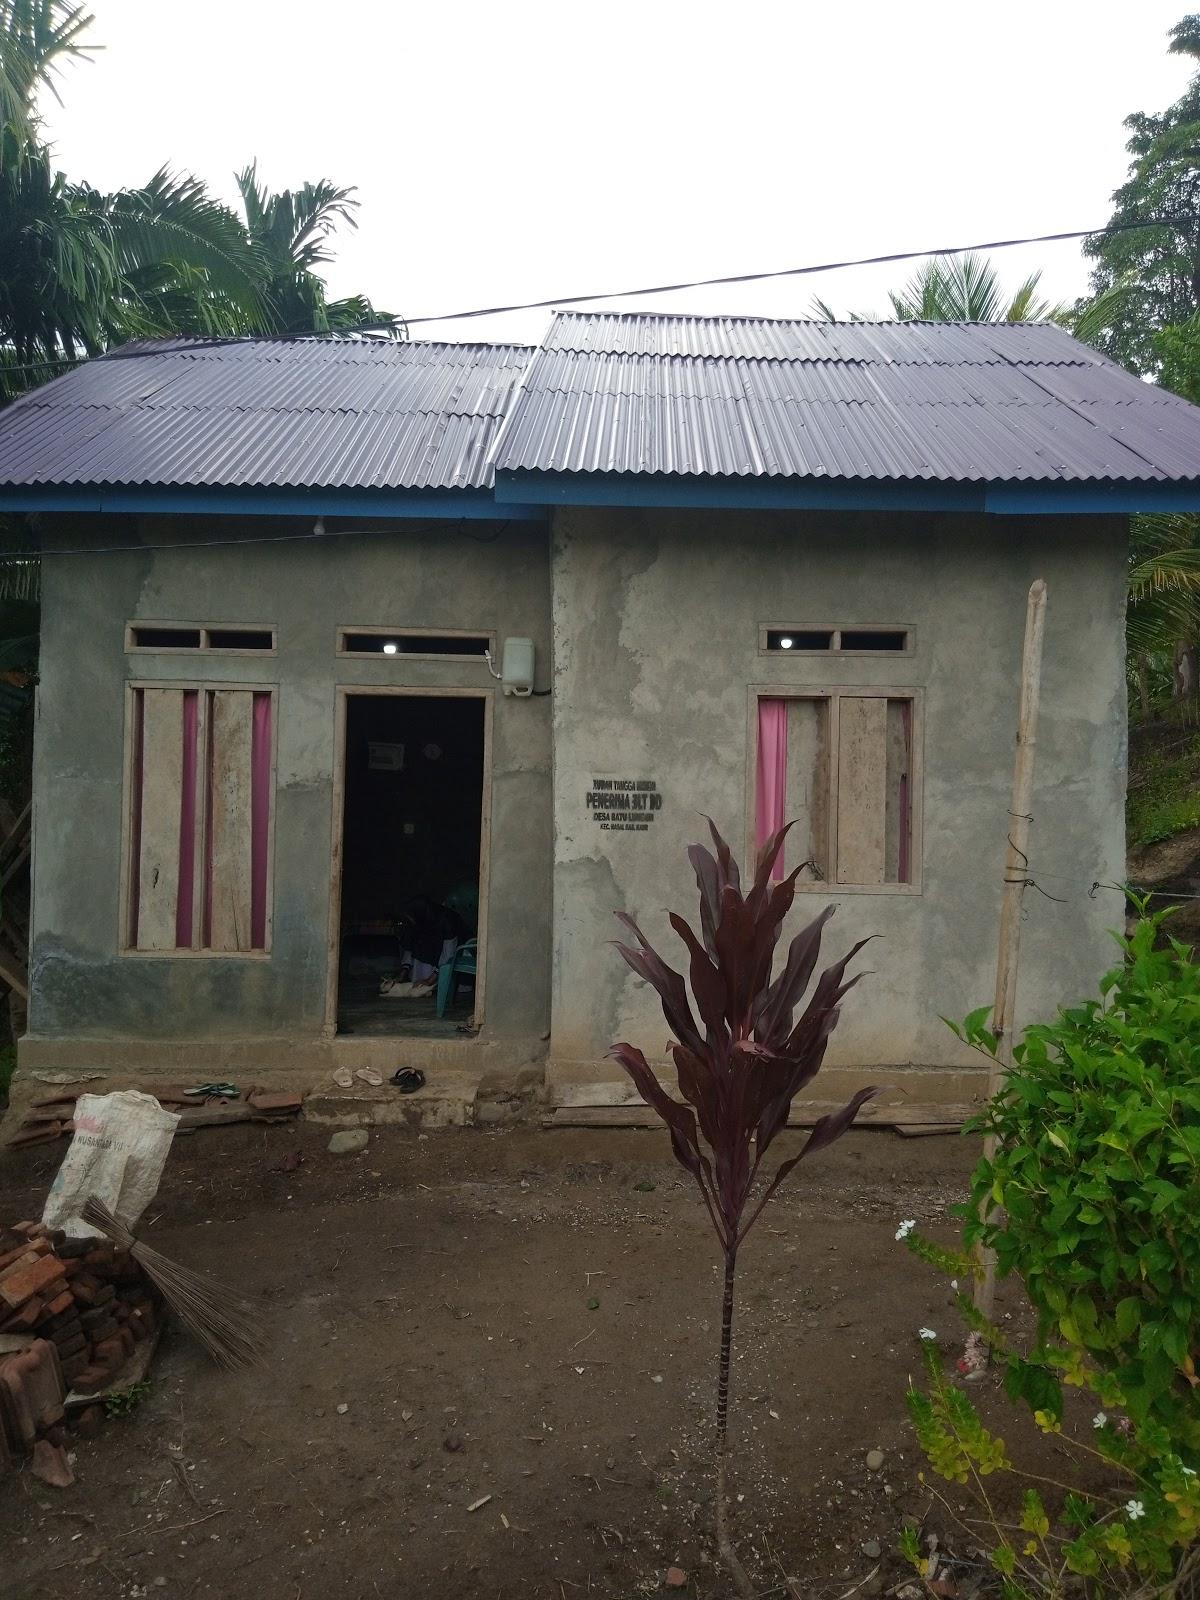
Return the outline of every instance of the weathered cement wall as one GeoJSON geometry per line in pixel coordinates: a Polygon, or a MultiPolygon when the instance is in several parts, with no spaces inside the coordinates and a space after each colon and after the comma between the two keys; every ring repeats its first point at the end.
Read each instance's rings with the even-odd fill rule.
{"type": "MultiPolygon", "coordinates": [[[[660,949],[678,948],[663,908],[694,912],[696,894],[683,849],[705,832],[698,813],[709,813],[740,853],[748,847],[749,685],[881,685],[924,689],[924,883],[921,894],[843,893],[824,948],[833,956],[862,935],[879,934],[860,962],[872,972],[849,997],[828,1058],[830,1066],[969,1066],[974,1062],[939,1020],[991,1000],[1026,593],[1034,577],[1046,578],[1049,594],[1032,854],[1033,870],[1065,904],[1028,893],[1021,962],[1020,1016],[1030,1020],[1089,990],[1113,953],[1104,931],[1123,917],[1118,895],[1086,896],[1092,880],[1121,881],[1124,869],[1125,702],[1122,617],[1125,526],[1122,520],[584,511],[559,512],[553,540],[556,836],[552,1077],[561,1090],[583,1098],[611,1041],[628,1038],[659,1056],[667,1033],[655,996],[610,949],[616,908],[634,914],[660,949]],[[901,658],[759,656],[760,623],[913,626],[917,647],[901,658]],[[664,806],[647,832],[601,832],[585,807],[585,793],[595,774],[654,779],[664,806]]],[[[800,897],[791,927],[827,902],[819,891],[800,897]]]]}
{"type": "Polygon", "coordinates": [[[113,519],[56,527],[55,540],[178,546],[57,558],[45,562],[42,661],[36,742],[34,943],[32,953],[31,1040],[139,1041],[316,1039],[324,1021],[328,951],[336,685],[470,686],[494,693],[492,816],[486,1021],[480,1045],[505,1043],[514,1059],[529,1059],[548,1027],[551,859],[550,701],[505,698],[481,661],[423,662],[402,656],[352,660],[335,657],[338,626],[445,627],[529,636],[536,641],[540,682],[549,672],[549,583],[547,531],[541,526],[432,523],[318,543],[289,542],[195,549],[180,541],[296,534],[296,523],[148,518],[114,528],[113,519]],[[278,683],[273,943],[269,958],[128,956],[119,950],[118,906],[122,863],[122,756],[127,680],[278,683]],[[124,624],[133,619],[273,624],[278,632],[274,657],[125,653],[124,624]]]}

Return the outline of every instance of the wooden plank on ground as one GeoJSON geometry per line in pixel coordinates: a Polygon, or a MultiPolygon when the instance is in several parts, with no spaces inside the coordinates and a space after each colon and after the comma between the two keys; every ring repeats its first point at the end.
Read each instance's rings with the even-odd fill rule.
{"type": "Polygon", "coordinates": [[[175,949],[182,791],[183,691],[171,689],[147,689],[143,691],[142,778],[137,925],[137,948],[143,950],[175,949]]]}
{"type": "Polygon", "coordinates": [[[220,690],[213,695],[212,720],[211,925],[209,947],[215,951],[237,951],[251,949],[252,842],[251,811],[252,693],[220,690]]]}
{"type": "Polygon", "coordinates": [[[886,879],[886,767],[887,701],[883,698],[843,694],[840,700],[837,882],[851,884],[881,884],[886,879]]]}
{"type": "MultiPolygon", "coordinates": [[[[973,1107],[957,1105],[938,1106],[928,1105],[877,1106],[868,1104],[859,1113],[854,1126],[898,1129],[912,1127],[950,1132],[957,1131],[975,1111],[973,1107]]],[[[655,1128],[661,1125],[658,1115],[648,1107],[640,1105],[618,1106],[562,1106],[553,1109],[542,1118],[543,1127],[655,1128]]],[[[836,1102],[811,1102],[793,1107],[787,1126],[795,1128],[811,1127],[823,1116],[840,1108],[836,1102]]]]}

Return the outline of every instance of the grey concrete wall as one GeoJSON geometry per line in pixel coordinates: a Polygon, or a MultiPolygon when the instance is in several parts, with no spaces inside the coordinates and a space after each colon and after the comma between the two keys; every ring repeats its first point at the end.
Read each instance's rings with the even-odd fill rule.
{"type": "Polygon", "coordinates": [[[168,545],[174,548],[47,559],[35,767],[35,889],[30,1034],[95,1039],[186,1040],[318,1035],[325,1017],[336,685],[469,686],[495,691],[486,1040],[539,1040],[548,1026],[549,905],[552,864],[549,700],[504,698],[482,662],[421,662],[400,656],[353,660],[335,657],[336,628],[351,625],[463,628],[534,638],[541,682],[549,673],[549,582],[547,533],[543,526],[432,523],[316,544],[289,542],[188,549],[187,540],[295,534],[296,523],[159,518],[125,524],[106,518],[55,527],[51,542],[168,545]],[[122,761],[126,682],[135,678],[171,681],[277,682],[278,785],[276,794],[273,945],[268,959],[128,956],[120,952],[118,912],[122,858],[122,761]],[[125,653],[124,625],[134,619],[274,624],[278,651],[273,658],[125,653]]]}
{"type": "MultiPolygon", "coordinates": [[[[924,883],[921,894],[843,893],[824,948],[833,957],[862,935],[879,934],[861,963],[873,972],[848,998],[829,1064],[950,1066],[971,1061],[940,1021],[991,1000],[1026,593],[1034,577],[1046,578],[1049,596],[1032,854],[1033,870],[1065,904],[1028,893],[1021,966],[1020,1017],[1030,1020],[1091,989],[1113,953],[1104,931],[1123,917],[1118,895],[1086,896],[1092,880],[1121,881],[1124,871],[1125,703],[1122,618],[1125,527],[1123,521],[754,513],[728,514],[580,510],[557,514],[553,547],[556,836],[552,1066],[565,1077],[600,1060],[613,1040],[629,1039],[661,1055],[667,1031],[655,997],[609,948],[616,908],[635,914],[660,950],[679,950],[663,908],[695,913],[696,893],[683,850],[704,832],[698,813],[710,813],[740,854],[746,850],[750,685],[880,684],[924,689],[924,883]],[[767,622],[906,625],[916,628],[916,649],[902,659],[759,656],[758,627],[767,622]],[[654,779],[665,797],[658,819],[643,833],[604,833],[590,819],[583,797],[595,773],[654,779]]],[[[817,893],[800,897],[791,928],[827,901],[817,893]]]]}

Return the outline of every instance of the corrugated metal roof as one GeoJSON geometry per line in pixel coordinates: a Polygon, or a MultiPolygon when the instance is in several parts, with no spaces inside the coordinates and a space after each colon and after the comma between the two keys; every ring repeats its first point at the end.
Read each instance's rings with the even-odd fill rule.
{"type": "Polygon", "coordinates": [[[297,339],[214,342],[179,340],[134,345],[71,371],[0,412],[0,485],[78,485],[455,489],[489,487],[492,478],[488,455],[531,348],[509,345],[297,339]]]}
{"type": "Polygon", "coordinates": [[[507,471],[952,483],[1200,483],[1200,409],[1133,376],[1049,324],[831,323],[724,317],[558,313],[542,346],[327,340],[170,341],[131,347],[73,370],[0,413],[0,486],[479,490],[507,471]]]}
{"type": "Polygon", "coordinates": [[[724,317],[559,313],[520,386],[494,452],[496,470],[954,482],[1168,482],[1200,479],[1200,409],[1134,377],[1051,324],[831,323],[724,317]]]}

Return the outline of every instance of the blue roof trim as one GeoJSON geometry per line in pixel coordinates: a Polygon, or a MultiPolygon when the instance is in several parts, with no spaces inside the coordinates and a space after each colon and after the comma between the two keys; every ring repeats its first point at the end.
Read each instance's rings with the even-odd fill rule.
{"type": "Polygon", "coordinates": [[[518,470],[497,472],[495,491],[497,508],[511,503],[642,508],[870,511],[915,511],[974,512],[1001,515],[1127,514],[1143,511],[1200,511],[1200,483],[1144,483],[1109,485],[1083,482],[991,484],[957,484],[916,481],[881,482],[776,478],[727,478],[624,474],[548,473],[518,470]]]}
{"type": "Polygon", "coordinates": [[[545,521],[547,514],[545,506],[515,501],[498,506],[490,490],[434,491],[407,490],[255,489],[185,488],[81,488],[0,486],[0,512],[66,512],[132,514],[305,516],[468,519],[545,521]]]}

